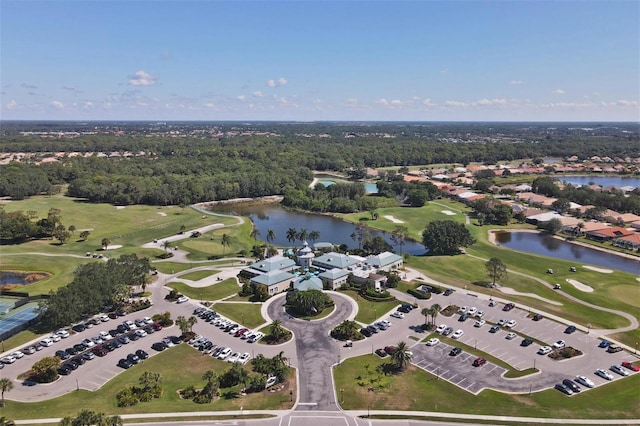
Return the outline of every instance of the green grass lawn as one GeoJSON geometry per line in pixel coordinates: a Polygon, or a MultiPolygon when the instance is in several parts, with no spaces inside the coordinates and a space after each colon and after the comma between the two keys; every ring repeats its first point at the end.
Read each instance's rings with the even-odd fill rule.
{"type": "Polygon", "coordinates": [[[185,274],[179,276],[179,278],[194,281],[198,281],[218,273],[220,271],[214,270],[202,270],[198,271],[195,271],[185,274]]]}
{"type": "Polygon", "coordinates": [[[214,301],[223,299],[237,293],[240,289],[235,278],[231,278],[229,279],[218,282],[206,287],[192,287],[186,284],[178,282],[171,282],[166,285],[171,288],[172,288],[190,298],[196,300],[214,301]]]}
{"type": "Polygon", "coordinates": [[[252,239],[249,237],[252,227],[250,220],[246,219],[243,224],[238,224],[237,218],[229,218],[223,217],[226,221],[230,221],[235,225],[208,232],[197,238],[191,238],[175,242],[178,247],[189,252],[188,259],[193,261],[206,260],[213,256],[236,256],[239,252],[244,251],[249,252],[254,243],[252,239]],[[226,233],[231,242],[230,246],[225,247],[221,244],[222,236],[226,233]]]}
{"type": "MultiPolygon", "coordinates": [[[[155,267],[159,272],[167,274],[172,274],[181,272],[192,268],[194,264],[177,262],[167,261],[157,261],[153,263],[153,267],[155,267]]],[[[198,263],[197,266],[209,265],[209,263],[198,263]]]]}
{"type": "Polygon", "coordinates": [[[261,314],[261,304],[253,303],[229,303],[221,302],[213,305],[212,309],[235,322],[249,328],[254,329],[265,324],[265,320],[261,314]]]}
{"type": "Polygon", "coordinates": [[[340,292],[356,300],[359,308],[358,314],[356,316],[355,320],[367,324],[372,323],[379,318],[399,305],[400,302],[396,300],[380,302],[372,302],[360,297],[356,291],[350,290],[340,292]]]}
{"type": "MultiPolygon", "coordinates": [[[[58,398],[36,403],[23,403],[7,400],[2,415],[12,419],[63,417],[79,411],[84,408],[113,415],[131,414],[136,413],[239,410],[242,406],[244,410],[285,409],[291,408],[293,403],[289,402],[289,386],[295,388],[295,374],[290,370],[288,383],[284,390],[276,393],[262,392],[239,398],[223,396],[209,404],[197,404],[189,400],[182,400],[176,391],[193,384],[197,389],[205,385],[201,375],[208,370],[215,370],[220,376],[231,367],[228,363],[206,356],[186,344],[181,344],[156,355],[136,366],[122,372],[95,392],[83,390],[73,392],[58,398]],[[124,388],[138,383],[138,379],[144,371],[161,373],[163,392],[161,398],[150,402],[140,403],[132,407],[117,407],[115,395],[124,388]]],[[[222,389],[221,394],[231,391],[238,391],[236,387],[229,389],[222,389]]],[[[60,380],[73,380],[71,375],[60,380]]],[[[4,398],[12,397],[8,391],[4,398]]],[[[250,371],[250,363],[245,368],[250,371]]],[[[85,365],[79,368],[90,368],[85,365]]]]}
{"type": "Polygon", "coordinates": [[[631,419],[640,417],[640,407],[637,403],[640,375],[636,374],[630,377],[575,395],[570,398],[563,396],[553,389],[528,395],[504,394],[494,391],[486,390],[475,396],[444,380],[436,380],[436,377],[414,366],[410,366],[406,372],[400,374],[387,376],[388,387],[381,391],[369,392],[366,387],[357,385],[358,377],[367,378],[366,365],[374,367],[388,361],[373,355],[366,355],[345,360],[334,369],[336,390],[344,389],[341,393],[344,399],[343,408],[348,410],[384,407],[389,410],[414,411],[433,411],[504,416],[545,417],[560,418],[631,419]]]}

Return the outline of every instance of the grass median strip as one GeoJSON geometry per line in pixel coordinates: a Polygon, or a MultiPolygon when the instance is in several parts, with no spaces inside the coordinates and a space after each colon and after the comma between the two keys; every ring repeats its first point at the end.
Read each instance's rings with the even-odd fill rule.
{"type": "Polygon", "coordinates": [[[196,300],[214,301],[223,299],[232,295],[237,294],[240,289],[234,277],[205,287],[192,287],[186,284],[178,282],[171,282],[166,285],[171,288],[172,288],[190,298],[196,300]]]}
{"type": "Polygon", "coordinates": [[[213,305],[212,309],[224,316],[239,324],[252,329],[260,326],[265,323],[265,319],[262,317],[261,310],[261,304],[247,303],[227,303],[221,302],[213,305]]]}

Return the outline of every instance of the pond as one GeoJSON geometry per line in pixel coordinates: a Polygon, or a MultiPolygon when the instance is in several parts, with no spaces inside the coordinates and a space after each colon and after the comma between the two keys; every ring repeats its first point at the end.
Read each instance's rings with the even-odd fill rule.
{"type": "Polygon", "coordinates": [[[640,187],[640,177],[614,176],[601,176],[585,175],[583,176],[567,176],[559,177],[558,180],[577,186],[588,185],[591,183],[605,187],[614,187],[619,188],[628,186],[637,188],[640,187]]]}
{"type": "MultiPolygon", "coordinates": [[[[260,237],[264,240],[270,228],[275,232],[276,236],[273,242],[276,246],[288,247],[293,244],[286,239],[286,233],[289,228],[294,228],[299,231],[304,228],[309,232],[316,231],[321,235],[317,242],[329,242],[336,245],[345,244],[349,247],[357,247],[357,243],[350,236],[357,231],[355,225],[329,216],[316,214],[298,212],[287,210],[278,204],[241,205],[243,204],[229,205],[222,204],[214,207],[213,211],[250,217],[259,232],[260,237]]],[[[401,251],[414,255],[421,255],[427,251],[423,245],[412,241],[407,241],[401,251]]],[[[373,230],[369,230],[372,236],[382,236],[389,244],[393,245],[389,234],[373,230]]],[[[400,248],[393,247],[396,251],[400,252],[400,248]]],[[[299,245],[299,241],[294,243],[299,245]]]]}
{"type": "Polygon", "coordinates": [[[25,285],[33,283],[41,280],[48,277],[49,275],[45,273],[39,272],[35,273],[31,272],[9,271],[0,271],[0,285],[25,285]]]}
{"type": "Polygon", "coordinates": [[[505,232],[496,232],[496,242],[500,245],[510,249],[530,253],[572,261],[581,264],[588,264],[605,268],[618,270],[638,275],[640,275],[640,259],[635,260],[615,255],[586,247],[581,246],[540,233],[518,232],[505,232]]]}
{"type": "MultiPolygon", "coordinates": [[[[379,191],[376,183],[366,182],[368,183],[364,183],[365,191],[369,194],[377,194],[379,191]]],[[[332,180],[327,180],[323,179],[318,181],[318,184],[320,184],[326,187],[336,184],[336,182],[332,180]]]]}

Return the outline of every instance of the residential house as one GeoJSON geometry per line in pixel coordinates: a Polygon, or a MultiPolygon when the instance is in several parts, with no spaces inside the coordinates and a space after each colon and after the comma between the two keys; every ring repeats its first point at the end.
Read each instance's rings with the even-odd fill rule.
{"type": "Polygon", "coordinates": [[[620,247],[631,250],[640,250],[640,233],[635,233],[628,236],[617,238],[612,240],[612,245],[617,246],[615,247],[620,247]]]}
{"type": "Polygon", "coordinates": [[[610,227],[598,230],[590,231],[585,232],[586,238],[602,242],[606,241],[610,241],[617,238],[625,237],[631,235],[635,233],[635,231],[629,230],[619,227],[612,226],[610,227]]]}

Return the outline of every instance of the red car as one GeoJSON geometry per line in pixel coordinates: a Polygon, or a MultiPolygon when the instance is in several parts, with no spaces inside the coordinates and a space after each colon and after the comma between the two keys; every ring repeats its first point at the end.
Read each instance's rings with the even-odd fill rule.
{"type": "Polygon", "coordinates": [[[486,359],[482,358],[478,357],[480,358],[476,358],[473,362],[473,366],[475,367],[478,367],[483,365],[486,363],[486,359]]]}
{"type": "Polygon", "coordinates": [[[640,371],[640,367],[631,363],[632,362],[624,361],[622,362],[622,366],[630,370],[635,371],[635,372],[640,371]]]}
{"type": "Polygon", "coordinates": [[[509,303],[507,304],[503,307],[503,311],[508,311],[512,310],[515,306],[513,303],[509,303]]]}

